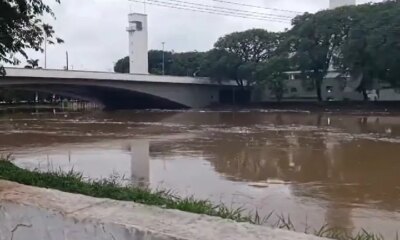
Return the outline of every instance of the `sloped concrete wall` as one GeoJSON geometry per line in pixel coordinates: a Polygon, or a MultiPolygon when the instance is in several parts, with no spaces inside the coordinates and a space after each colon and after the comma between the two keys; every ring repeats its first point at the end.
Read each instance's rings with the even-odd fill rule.
{"type": "Polygon", "coordinates": [[[171,240],[189,240],[193,239],[200,240],[237,240],[241,239],[252,240],[266,239],[271,240],[316,240],[320,238],[303,234],[274,229],[243,223],[238,223],[217,218],[148,206],[127,202],[122,202],[105,199],[99,199],[56,191],[25,186],[0,180],[0,240],[62,240],[66,239],[89,240],[171,240]]]}

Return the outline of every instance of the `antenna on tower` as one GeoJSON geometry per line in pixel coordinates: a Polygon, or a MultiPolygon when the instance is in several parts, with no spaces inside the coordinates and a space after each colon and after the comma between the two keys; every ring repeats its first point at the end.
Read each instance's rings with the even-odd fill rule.
{"type": "Polygon", "coordinates": [[[143,0],[144,10],[144,14],[146,14],[146,0],[143,0]]]}

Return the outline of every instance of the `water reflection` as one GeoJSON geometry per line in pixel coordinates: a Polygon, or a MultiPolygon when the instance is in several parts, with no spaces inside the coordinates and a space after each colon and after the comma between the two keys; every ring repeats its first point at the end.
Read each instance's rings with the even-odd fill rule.
{"type": "Polygon", "coordinates": [[[150,169],[149,146],[149,141],[145,140],[135,140],[137,141],[132,141],[128,147],[128,150],[131,154],[131,183],[135,186],[146,188],[149,186],[150,180],[150,169]]]}
{"type": "Polygon", "coordinates": [[[214,155],[210,160],[217,171],[230,180],[236,181],[265,182],[280,180],[287,183],[297,183],[292,185],[293,193],[303,196],[310,196],[338,202],[375,205],[390,210],[400,210],[400,204],[395,204],[400,198],[400,192],[397,184],[400,183],[400,176],[397,172],[400,167],[398,144],[383,142],[375,142],[367,140],[344,141],[337,137],[329,134],[318,134],[306,132],[277,132],[267,136],[253,136],[251,140],[242,139],[231,143],[226,137],[221,136],[214,146],[206,150],[208,154],[214,155]]]}
{"type": "Polygon", "coordinates": [[[13,152],[19,164],[26,167],[46,166],[47,161],[54,167],[68,170],[73,168],[95,178],[110,176],[114,171],[130,178],[131,183],[138,186],[156,188],[161,185],[183,195],[193,195],[210,199],[216,202],[222,201],[228,204],[235,201],[236,206],[245,206],[250,210],[259,209],[261,214],[267,214],[273,210],[278,213],[290,214],[300,229],[305,225],[317,228],[326,222],[334,226],[346,227],[350,230],[364,228],[390,235],[399,228],[400,212],[400,156],[400,116],[371,116],[250,111],[240,112],[143,112],[92,112],[60,114],[37,114],[17,113],[3,115],[0,120],[0,148],[2,152],[13,152]]]}

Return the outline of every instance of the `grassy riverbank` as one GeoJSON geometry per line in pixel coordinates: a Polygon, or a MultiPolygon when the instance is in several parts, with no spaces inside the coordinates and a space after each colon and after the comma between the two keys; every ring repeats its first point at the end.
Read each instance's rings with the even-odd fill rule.
{"type": "MultiPolygon", "coordinates": [[[[98,198],[106,198],[118,200],[129,201],[171,209],[176,209],[188,212],[213,216],[229,219],[240,222],[249,222],[253,224],[264,224],[268,222],[269,217],[261,218],[257,213],[253,216],[243,215],[243,209],[230,209],[223,205],[213,205],[210,201],[198,200],[191,198],[181,198],[173,195],[165,191],[153,191],[146,189],[129,186],[122,186],[115,180],[94,180],[84,179],[81,174],[71,171],[67,173],[59,172],[48,172],[44,173],[35,171],[31,171],[20,168],[10,161],[0,159],[0,179],[7,180],[23,184],[37,187],[55,189],[66,192],[81,194],[98,198]]],[[[314,235],[341,240],[379,240],[384,238],[365,232],[362,232],[355,237],[348,236],[345,231],[324,227],[317,231],[307,232],[314,235]]],[[[291,221],[282,217],[276,224],[268,224],[276,227],[291,230],[295,230],[291,221]]]]}

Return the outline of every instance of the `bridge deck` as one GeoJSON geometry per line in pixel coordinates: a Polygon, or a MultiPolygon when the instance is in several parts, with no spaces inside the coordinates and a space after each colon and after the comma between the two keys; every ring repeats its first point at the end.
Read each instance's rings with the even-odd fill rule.
{"type": "Polygon", "coordinates": [[[233,86],[237,85],[235,81],[225,81],[220,83],[216,81],[213,81],[208,78],[171,76],[167,76],[146,74],[127,74],[107,72],[83,71],[67,70],[39,69],[11,68],[6,68],[6,77],[15,77],[38,78],[74,79],[103,80],[127,81],[157,83],[185,84],[196,85],[216,85],[233,86]]]}

